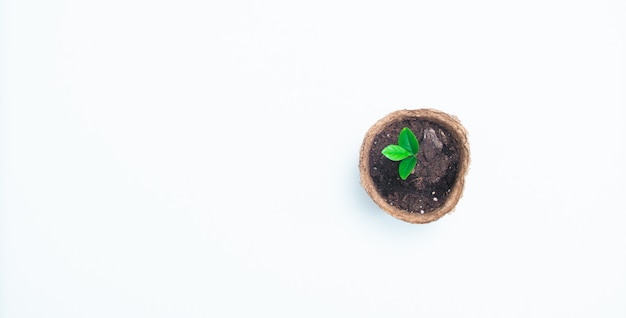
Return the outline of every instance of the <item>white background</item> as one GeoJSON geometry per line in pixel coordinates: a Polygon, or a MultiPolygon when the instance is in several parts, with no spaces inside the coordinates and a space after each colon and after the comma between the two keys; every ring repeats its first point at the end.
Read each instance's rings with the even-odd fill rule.
{"type": "Polygon", "coordinates": [[[623,205],[626,152],[626,2],[617,0],[445,1],[143,1],[139,0],[73,1],[5,0],[1,2],[0,285],[0,317],[626,317],[626,209],[623,205]],[[376,121],[395,109],[436,108],[458,116],[469,132],[472,158],[465,192],[454,213],[428,225],[413,225],[394,219],[377,208],[359,184],[358,151],[365,132],[376,121]]]}

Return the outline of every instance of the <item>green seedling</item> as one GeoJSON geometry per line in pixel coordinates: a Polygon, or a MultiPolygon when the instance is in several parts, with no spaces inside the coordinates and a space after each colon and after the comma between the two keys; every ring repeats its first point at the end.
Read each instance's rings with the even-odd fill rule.
{"type": "Polygon", "coordinates": [[[388,145],[382,150],[382,154],[389,159],[393,161],[400,161],[399,168],[398,167],[399,174],[402,180],[406,180],[415,167],[417,162],[417,156],[419,149],[419,143],[413,132],[408,127],[404,127],[398,136],[398,145],[388,145]]]}

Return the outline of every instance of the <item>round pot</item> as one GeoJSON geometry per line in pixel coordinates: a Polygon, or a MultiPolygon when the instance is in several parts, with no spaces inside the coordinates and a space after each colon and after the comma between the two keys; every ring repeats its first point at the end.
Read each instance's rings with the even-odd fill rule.
{"type": "Polygon", "coordinates": [[[361,185],[378,206],[393,217],[411,223],[427,223],[437,220],[454,209],[462,194],[464,186],[464,178],[469,168],[470,156],[467,132],[456,117],[434,109],[418,109],[414,110],[399,110],[389,114],[374,124],[366,134],[361,147],[359,161],[361,185]],[[389,144],[398,144],[398,135],[404,127],[410,128],[417,138],[420,146],[417,156],[417,165],[405,181],[400,178],[398,171],[399,162],[387,159],[380,151],[389,144]]]}

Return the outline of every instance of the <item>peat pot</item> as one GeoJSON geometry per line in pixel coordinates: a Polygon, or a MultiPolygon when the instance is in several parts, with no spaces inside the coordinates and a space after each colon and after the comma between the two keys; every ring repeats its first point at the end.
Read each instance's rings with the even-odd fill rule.
{"type": "Polygon", "coordinates": [[[462,195],[464,184],[464,178],[468,170],[470,155],[467,132],[456,117],[434,109],[418,109],[414,110],[399,110],[391,113],[378,121],[367,131],[360,150],[359,164],[361,185],[378,206],[393,217],[411,223],[427,223],[437,220],[454,209],[462,195]],[[417,156],[417,163],[411,174],[404,181],[400,177],[398,171],[399,162],[389,160],[381,152],[388,145],[398,143],[398,136],[404,127],[410,128],[417,138],[419,145],[417,156]]]}

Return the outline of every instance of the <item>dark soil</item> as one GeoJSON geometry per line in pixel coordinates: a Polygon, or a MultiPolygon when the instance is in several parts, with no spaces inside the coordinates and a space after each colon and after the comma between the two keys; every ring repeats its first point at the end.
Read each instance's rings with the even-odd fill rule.
{"type": "Polygon", "coordinates": [[[459,152],[459,143],[443,126],[427,120],[417,119],[413,119],[391,123],[381,133],[374,137],[372,148],[369,153],[370,158],[369,165],[371,176],[375,186],[380,194],[389,204],[410,212],[421,213],[429,213],[443,205],[453,187],[458,173],[460,157],[459,152]],[[399,132],[405,127],[409,127],[417,137],[420,147],[417,157],[417,164],[412,174],[405,180],[400,179],[398,171],[399,161],[392,161],[383,156],[381,152],[384,147],[391,144],[397,144],[399,132]]]}

